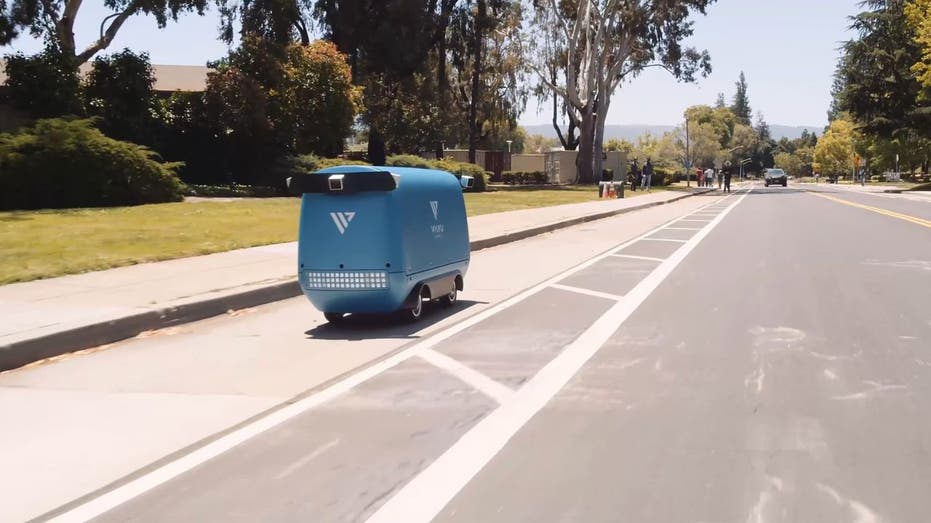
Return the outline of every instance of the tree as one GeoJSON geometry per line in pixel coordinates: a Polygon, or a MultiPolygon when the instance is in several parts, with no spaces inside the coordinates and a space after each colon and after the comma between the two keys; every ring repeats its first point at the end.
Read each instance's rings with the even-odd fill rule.
{"type": "Polygon", "coordinates": [[[748,125],[742,124],[737,124],[734,130],[734,134],[729,149],[729,159],[732,165],[739,166],[742,160],[748,158],[752,158],[760,146],[761,142],[759,134],[757,131],[748,125]]]}
{"type": "Polygon", "coordinates": [[[355,116],[361,109],[362,90],[351,83],[351,72],[345,58],[331,42],[317,40],[307,46],[293,45],[287,47],[280,102],[282,106],[280,125],[288,139],[287,146],[290,151],[299,154],[311,153],[322,156],[333,157],[342,152],[345,138],[351,135],[355,116]]]}
{"type": "Polygon", "coordinates": [[[775,155],[775,167],[780,168],[790,175],[799,177],[803,176],[803,169],[804,167],[801,159],[793,153],[780,152],[775,155]]]}
{"type": "Polygon", "coordinates": [[[743,71],[741,71],[738,81],[736,83],[736,91],[731,109],[739,122],[746,125],[750,125],[752,112],[748,92],[748,85],[743,71]]]}
{"type": "Polygon", "coordinates": [[[506,0],[477,0],[474,5],[467,1],[454,10],[448,45],[451,58],[450,83],[452,98],[461,115],[458,120],[466,122],[465,140],[468,145],[470,162],[474,162],[475,150],[481,145],[489,146],[493,142],[502,142],[499,137],[503,132],[510,132],[517,128],[517,118],[525,106],[528,93],[523,80],[524,67],[517,35],[521,22],[520,3],[506,0]]]}
{"type": "Polygon", "coordinates": [[[581,182],[593,182],[593,172],[601,172],[604,128],[614,92],[623,81],[633,79],[647,67],[663,67],[679,80],[692,82],[697,74],[707,75],[710,71],[710,58],[707,52],[682,47],[682,41],[693,34],[693,22],[689,19],[693,11],[704,14],[706,7],[714,0],[677,0],[644,3],[619,2],[615,0],[578,0],[573,7],[570,3],[550,0],[538,2],[538,9],[548,10],[547,17],[534,17],[534,22],[529,25],[527,39],[532,51],[540,47],[534,42],[546,40],[541,36],[551,31],[553,26],[540,26],[540,20],[551,20],[566,43],[564,74],[565,85],[552,82],[546,66],[554,57],[546,55],[546,50],[530,54],[538,79],[565,102],[570,111],[570,119],[577,123],[580,130],[578,165],[581,182]]]}
{"type": "Polygon", "coordinates": [[[846,118],[839,118],[832,122],[827,130],[814,149],[813,166],[816,171],[828,174],[845,174],[853,168],[853,162],[855,151],[855,143],[858,138],[854,123],[846,118]]]}
{"type": "Polygon", "coordinates": [[[154,84],[155,80],[147,53],[137,54],[127,49],[106,57],[94,58],[93,67],[86,80],[84,90],[85,104],[88,114],[101,117],[100,128],[107,136],[142,144],[152,145],[154,138],[154,127],[153,112],[155,100],[154,84]]]}
{"type": "Polygon", "coordinates": [[[625,152],[629,157],[633,152],[635,147],[633,143],[625,139],[612,138],[605,143],[604,148],[605,151],[620,151],[625,152]]]}
{"type": "Polygon", "coordinates": [[[733,113],[725,107],[719,108],[715,108],[705,105],[699,105],[690,107],[685,110],[685,117],[690,123],[697,124],[706,124],[710,125],[714,132],[721,147],[726,147],[730,142],[732,138],[736,120],[733,113]]]}
{"type": "Polygon", "coordinates": [[[715,161],[722,158],[720,139],[715,128],[709,121],[705,123],[690,124],[688,136],[688,147],[686,147],[686,135],[684,127],[678,127],[674,132],[675,141],[677,148],[677,154],[680,159],[678,164],[684,167],[696,167],[707,168],[714,167],[715,161]]]}
{"type": "Polygon", "coordinates": [[[531,26],[540,28],[534,35],[534,45],[529,46],[526,52],[529,60],[538,63],[547,76],[547,82],[537,78],[532,91],[541,105],[552,101],[552,114],[551,123],[563,148],[567,150],[575,150],[579,144],[577,132],[579,123],[570,104],[551,89],[552,85],[562,85],[567,82],[565,70],[567,48],[556,21],[556,17],[549,8],[534,8],[532,14],[531,26]],[[565,134],[562,128],[563,124],[566,128],[565,134]]]}
{"type": "Polygon", "coordinates": [[[723,109],[727,107],[726,99],[724,93],[718,93],[715,104],[715,108],[718,109],[723,109]]]}
{"type": "Polygon", "coordinates": [[[529,135],[526,140],[524,146],[524,151],[528,153],[542,153],[559,146],[559,141],[556,139],[537,134],[529,135]]]}
{"type": "Polygon", "coordinates": [[[904,10],[915,42],[920,48],[920,59],[912,67],[912,71],[918,75],[918,80],[922,86],[922,98],[927,100],[931,94],[931,0],[912,0],[905,5],[904,10]]]}
{"type": "Polygon", "coordinates": [[[228,170],[234,180],[249,183],[281,183],[276,174],[268,169],[268,163],[285,155],[310,153],[332,156],[342,151],[343,140],[352,133],[352,125],[359,106],[360,90],[351,85],[351,75],[344,55],[338,52],[332,43],[319,41],[307,46],[293,44],[283,47],[259,37],[245,36],[239,49],[231,52],[227,60],[218,65],[216,72],[209,74],[206,94],[208,119],[214,123],[227,151],[228,170]]]}
{"type": "Polygon", "coordinates": [[[361,119],[368,128],[368,161],[384,161],[387,149],[407,148],[416,140],[415,150],[427,147],[440,149],[446,133],[444,112],[449,109],[439,92],[446,92],[446,51],[439,57],[437,51],[445,45],[450,14],[454,2],[448,0],[315,0],[312,15],[324,29],[328,40],[332,41],[347,58],[353,74],[353,83],[364,87],[364,112],[361,119]],[[416,101],[410,112],[397,100],[416,101]],[[393,130],[404,130],[403,135],[396,135],[393,130]]]}
{"type": "Polygon", "coordinates": [[[7,76],[6,85],[8,89],[7,95],[10,105],[27,113],[35,118],[54,117],[68,114],[79,115],[83,112],[80,97],[80,83],[76,69],[72,67],[68,58],[61,53],[59,49],[53,46],[48,46],[40,53],[29,58],[21,53],[8,55],[5,69],[7,76]]]}
{"type": "Polygon", "coordinates": [[[858,36],[844,44],[844,55],[840,61],[836,86],[837,109],[846,111],[864,131],[888,138],[904,133],[931,136],[930,120],[931,110],[919,97],[922,87],[912,68],[922,60],[922,52],[905,14],[906,0],[865,0],[862,4],[865,10],[851,18],[851,27],[858,36]]]}
{"type": "Polygon", "coordinates": [[[235,22],[239,21],[241,25],[240,32],[245,35],[260,36],[279,45],[287,45],[297,40],[302,45],[310,45],[310,35],[306,21],[307,17],[302,7],[310,5],[306,0],[217,0],[221,20],[220,31],[220,38],[229,45],[233,42],[235,22]]]}
{"type": "Polygon", "coordinates": [[[176,21],[183,13],[195,12],[202,15],[208,0],[103,0],[104,5],[113,12],[101,21],[99,37],[83,50],[78,51],[75,43],[74,24],[82,5],[82,0],[10,0],[8,7],[5,1],[0,1],[0,47],[9,43],[23,30],[27,30],[34,36],[43,38],[62,53],[75,67],[88,61],[100,51],[108,47],[127,19],[138,14],[153,15],[160,28],[166,26],[169,19],[176,21]]]}

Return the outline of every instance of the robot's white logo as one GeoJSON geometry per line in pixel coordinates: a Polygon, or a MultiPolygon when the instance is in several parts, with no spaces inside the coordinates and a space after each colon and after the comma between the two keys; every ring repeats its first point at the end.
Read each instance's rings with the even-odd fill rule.
{"type": "Polygon", "coordinates": [[[356,213],[354,212],[334,212],[329,214],[330,215],[340,234],[344,234],[356,213]]]}
{"type": "MultiPolygon", "coordinates": [[[[441,234],[445,232],[445,225],[440,223],[434,223],[434,224],[430,226],[431,232],[435,234],[441,234]]],[[[429,202],[434,218],[435,222],[439,221],[438,220],[438,201],[431,201],[429,202]]]]}

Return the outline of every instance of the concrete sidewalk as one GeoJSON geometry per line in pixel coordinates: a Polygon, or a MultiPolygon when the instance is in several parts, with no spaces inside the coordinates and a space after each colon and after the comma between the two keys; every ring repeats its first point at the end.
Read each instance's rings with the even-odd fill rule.
{"type": "MultiPolygon", "coordinates": [[[[132,337],[142,332],[198,320],[227,312],[292,297],[301,294],[296,279],[296,243],[284,243],[154,263],[149,263],[83,274],[9,285],[0,287],[0,317],[5,318],[0,328],[0,371],[18,367],[39,360],[132,337]]],[[[707,190],[660,192],[628,199],[589,202],[485,215],[469,219],[472,250],[487,248],[585,222],[675,201],[707,190]]]]}

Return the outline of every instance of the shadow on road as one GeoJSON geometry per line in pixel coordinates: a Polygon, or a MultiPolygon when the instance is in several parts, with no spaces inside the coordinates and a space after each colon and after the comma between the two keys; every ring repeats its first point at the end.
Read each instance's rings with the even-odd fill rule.
{"type": "Polygon", "coordinates": [[[386,338],[397,339],[415,339],[414,333],[422,330],[476,305],[488,304],[486,302],[461,300],[451,307],[445,307],[436,303],[424,304],[424,313],[420,321],[412,323],[406,323],[396,315],[392,314],[378,315],[356,314],[350,315],[338,324],[326,323],[304,332],[310,339],[358,341],[368,339],[386,338]]]}

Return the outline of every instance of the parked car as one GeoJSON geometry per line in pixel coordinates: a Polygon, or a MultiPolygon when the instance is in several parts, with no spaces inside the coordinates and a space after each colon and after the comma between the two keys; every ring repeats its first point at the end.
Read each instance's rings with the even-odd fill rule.
{"type": "Polygon", "coordinates": [[[786,188],[787,184],[787,175],[784,170],[780,169],[766,169],[764,176],[764,183],[767,188],[771,185],[781,185],[786,188]]]}

